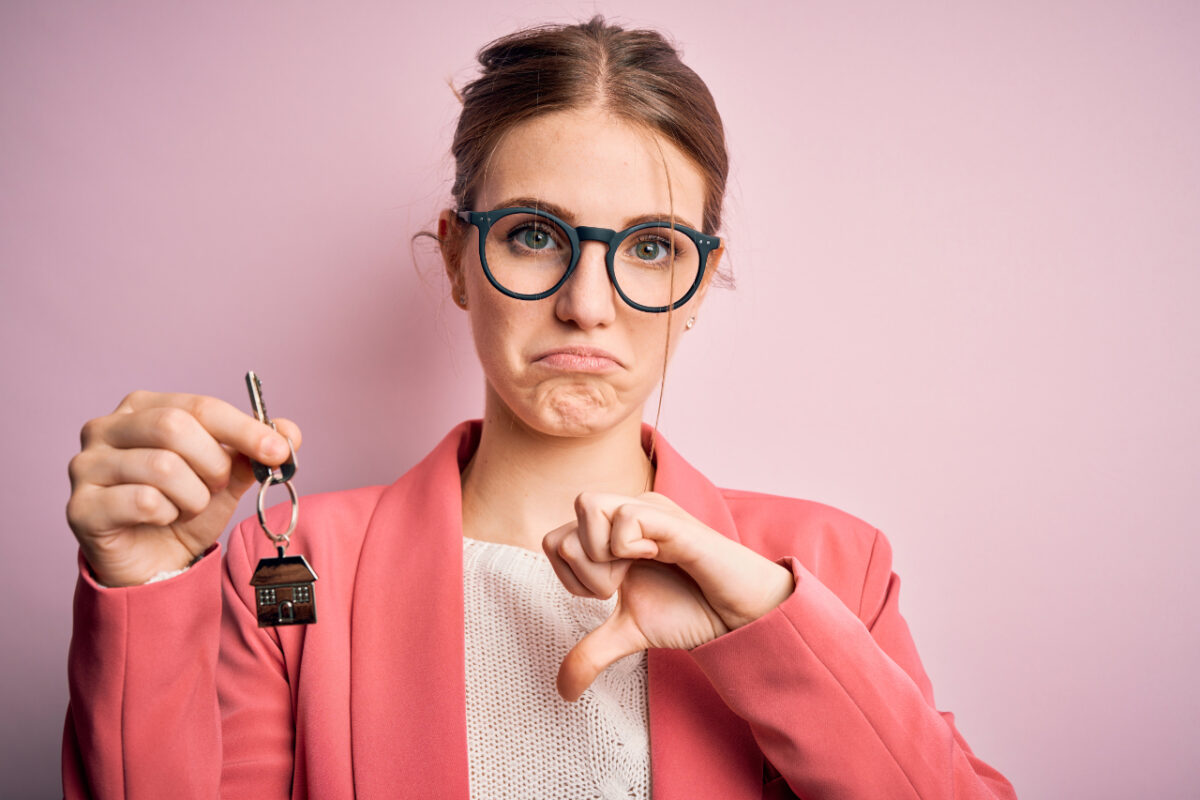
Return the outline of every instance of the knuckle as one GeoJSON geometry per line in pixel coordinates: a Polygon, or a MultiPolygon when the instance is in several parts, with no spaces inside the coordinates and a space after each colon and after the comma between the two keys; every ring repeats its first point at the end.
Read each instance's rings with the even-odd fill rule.
{"type": "Polygon", "coordinates": [[[200,476],[205,484],[213,489],[219,489],[227,486],[232,478],[233,466],[233,461],[231,457],[222,450],[220,461],[215,470],[200,476]]]}
{"type": "Polygon", "coordinates": [[[83,450],[73,456],[69,461],[67,467],[68,474],[72,487],[76,485],[86,473],[89,465],[89,458],[83,450]]]}
{"type": "Polygon", "coordinates": [[[191,415],[187,412],[177,408],[164,408],[157,413],[152,424],[155,432],[163,442],[171,442],[180,436],[188,427],[191,415]]]}
{"type": "Polygon", "coordinates": [[[150,393],[145,390],[134,390],[126,395],[117,406],[117,411],[126,411],[143,406],[150,393]]]}
{"type": "Polygon", "coordinates": [[[82,426],[80,430],[80,447],[85,449],[91,445],[99,436],[99,429],[101,426],[101,422],[100,418],[94,418],[86,421],[82,426]]]}
{"type": "Polygon", "coordinates": [[[565,560],[576,560],[583,550],[577,536],[567,536],[557,543],[557,554],[565,560]]]}
{"type": "Polygon", "coordinates": [[[212,415],[218,402],[216,399],[208,396],[199,395],[191,397],[188,408],[193,416],[198,420],[202,420],[212,415]]]}
{"type": "Polygon", "coordinates": [[[139,517],[145,518],[150,517],[159,509],[159,492],[152,487],[144,485],[138,485],[134,490],[132,498],[133,506],[139,517]]]}
{"type": "Polygon", "coordinates": [[[619,523],[629,523],[638,520],[639,511],[638,507],[632,503],[624,503],[616,508],[613,513],[613,523],[615,527],[619,523]]]}
{"type": "Polygon", "coordinates": [[[171,478],[178,467],[180,460],[179,456],[171,451],[161,450],[154,450],[147,457],[147,468],[151,479],[157,482],[163,482],[171,478]]]}
{"type": "Polygon", "coordinates": [[[68,524],[74,532],[78,533],[82,527],[82,521],[85,514],[84,501],[78,493],[72,493],[67,502],[66,507],[66,515],[68,524]]]}

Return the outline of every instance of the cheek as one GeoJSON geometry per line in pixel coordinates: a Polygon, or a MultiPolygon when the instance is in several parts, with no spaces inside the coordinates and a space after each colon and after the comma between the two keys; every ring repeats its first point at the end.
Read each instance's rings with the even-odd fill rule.
{"type": "Polygon", "coordinates": [[[669,360],[670,356],[667,352],[668,345],[672,354],[683,339],[683,318],[676,312],[668,322],[665,314],[657,315],[638,332],[637,340],[639,361],[648,369],[661,373],[664,357],[669,360]]]}
{"type": "Polygon", "coordinates": [[[530,310],[517,305],[523,302],[503,297],[484,279],[483,284],[473,286],[475,293],[469,305],[469,319],[476,350],[485,371],[490,376],[499,377],[500,372],[514,368],[514,360],[519,361],[531,327],[528,317],[530,310]]]}
{"type": "Polygon", "coordinates": [[[508,337],[502,327],[502,320],[497,319],[493,309],[483,308],[477,300],[472,302],[469,312],[469,321],[477,353],[486,370],[490,365],[503,360],[503,354],[508,337]]]}

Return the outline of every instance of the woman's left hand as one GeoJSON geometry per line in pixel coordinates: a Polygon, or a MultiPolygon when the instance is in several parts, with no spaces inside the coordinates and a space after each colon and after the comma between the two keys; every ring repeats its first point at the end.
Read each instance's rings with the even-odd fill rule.
{"type": "Polygon", "coordinates": [[[560,581],[572,593],[582,597],[605,598],[620,590],[613,615],[578,642],[562,661],[557,680],[558,693],[566,700],[576,700],[604,669],[619,659],[652,647],[691,649],[762,616],[783,601],[795,588],[790,571],[704,525],[662,494],[650,492],[637,496],[584,492],[575,500],[577,519],[546,534],[542,545],[560,581]]]}

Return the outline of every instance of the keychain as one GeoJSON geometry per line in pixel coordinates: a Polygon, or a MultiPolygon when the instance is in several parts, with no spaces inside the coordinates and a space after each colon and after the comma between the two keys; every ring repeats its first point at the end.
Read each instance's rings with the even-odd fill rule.
{"type": "MultiPolygon", "coordinates": [[[[313,584],[318,577],[303,555],[284,556],[298,520],[298,495],[291,481],[296,471],[295,453],[289,437],[290,458],[276,470],[256,461],[251,461],[255,477],[261,484],[257,499],[257,515],[262,530],[276,546],[278,557],[260,559],[250,583],[256,589],[257,619],[259,627],[313,623],[317,622],[313,584]],[[267,490],[274,484],[281,484],[287,489],[291,504],[291,518],[287,530],[280,535],[269,530],[265,517],[264,502],[267,490]]],[[[252,370],[245,375],[254,414],[259,421],[277,429],[268,416],[262,396],[261,380],[252,370]]]]}

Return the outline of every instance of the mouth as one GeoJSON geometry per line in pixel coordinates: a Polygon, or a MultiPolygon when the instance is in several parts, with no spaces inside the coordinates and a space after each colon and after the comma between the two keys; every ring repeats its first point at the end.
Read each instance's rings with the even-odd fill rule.
{"type": "Polygon", "coordinates": [[[551,349],[540,354],[532,361],[537,364],[553,369],[581,372],[606,372],[621,368],[622,364],[614,355],[602,349],[590,347],[571,346],[551,349]]]}

